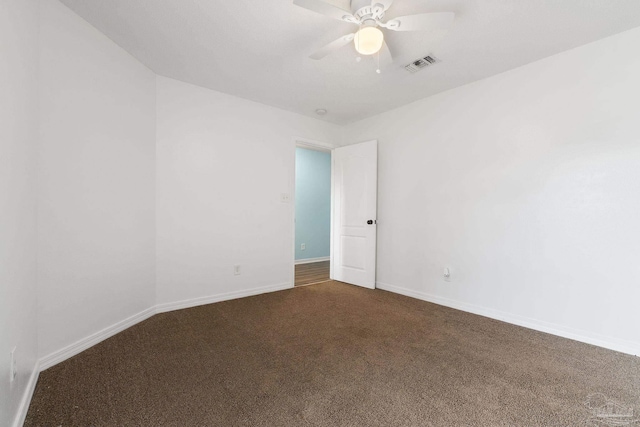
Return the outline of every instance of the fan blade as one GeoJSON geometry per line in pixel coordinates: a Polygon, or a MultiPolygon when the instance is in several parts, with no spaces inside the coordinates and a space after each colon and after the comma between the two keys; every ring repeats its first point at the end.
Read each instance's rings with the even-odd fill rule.
{"type": "Polygon", "coordinates": [[[309,57],[315,60],[319,60],[323,58],[333,52],[345,46],[354,40],[355,33],[353,33],[342,37],[330,43],[322,48],[318,51],[309,57]]]}
{"type": "Polygon", "coordinates": [[[389,8],[390,8],[393,3],[394,0],[372,0],[371,5],[374,6],[378,4],[381,4],[383,7],[386,12],[389,8]]]}
{"type": "Polygon", "coordinates": [[[393,58],[391,54],[390,50],[386,42],[387,41],[384,41],[381,49],[379,52],[379,69],[383,69],[389,66],[393,63],[393,58]]]}
{"type": "Polygon", "coordinates": [[[358,23],[358,21],[350,12],[329,4],[321,0],[293,0],[294,4],[309,10],[343,21],[354,23],[358,23]]]}
{"type": "Polygon", "coordinates": [[[429,13],[405,16],[392,19],[383,25],[387,29],[395,31],[420,31],[431,30],[448,29],[454,20],[455,14],[451,12],[443,12],[441,13],[429,13]]]}

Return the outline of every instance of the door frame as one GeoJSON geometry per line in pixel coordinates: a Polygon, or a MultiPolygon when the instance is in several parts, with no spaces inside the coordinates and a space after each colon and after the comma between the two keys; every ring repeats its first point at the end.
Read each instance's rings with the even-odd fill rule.
{"type": "Polygon", "coordinates": [[[290,258],[291,262],[290,270],[291,272],[291,288],[295,288],[295,256],[296,240],[295,203],[296,181],[296,148],[304,148],[323,152],[327,152],[331,154],[331,179],[330,228],[330,276],[333,277],[333,262],[331,262],[333,258],[333,231],[334,221],[333,217],[334,213],[334,203],[333,160],[333,150],[339,146],[337,145],[301,137],[294,137],[292,145],[293,168],[291,174],[292,178],[290,202],[291,203],[292,241],[290,247],[292,251],[290,258]]]}

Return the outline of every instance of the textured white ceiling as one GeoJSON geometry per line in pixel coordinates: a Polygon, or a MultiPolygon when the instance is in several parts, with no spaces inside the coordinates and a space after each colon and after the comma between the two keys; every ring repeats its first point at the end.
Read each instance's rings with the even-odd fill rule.
{"type": "MultiPolygon", "coordinates": [[[[334,20],[296,6],[289,0],[60,0],[158,74],[314,117],[316,108],[325,108],[330,112],[320,119],[345,124],[377,114],[445,90],[487,77],[640,25],[640,0],[396,0],[387,14],[387,18],[415,13],[453,11],[457,14],[452,30],[445,34],[425,32],[403,33],[385,32],[395,62],[379,76],[372,58],[365,58],[358,64],[352,45],[318,62],[307,57],[320,47],[357,28],[353,25],[334,20]],[[441,59],[442,63],[411,75],[402,67],[413,60],[430,53],[441,59]]],[[[348,10],[350,0],[326,0],[348,10]]]]}

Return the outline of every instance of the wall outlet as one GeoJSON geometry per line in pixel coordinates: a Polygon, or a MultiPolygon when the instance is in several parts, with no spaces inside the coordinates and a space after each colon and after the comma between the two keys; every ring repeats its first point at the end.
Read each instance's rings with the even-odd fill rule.
{"type": "Polygon", "coordinates": [[[17,376],[17,366],[16,353],[17,347],[15,347],[11,350],[10,357],[10,383],[14,382],[17,376]]]}
{"type": "Polygon", "coordinates": [[[240,275],[241,273],[241,266],[239,265],[234,265],[234,275],[240,275]]]}
{"type": "Polygon", "coordinates": [[[281,196],[281,202],[284,203],[289,203],[290,201],[290,197],[289,193],[282,193],[281,196]]]}
{"type": "Polygon", "coordinates": [[[303,243],[301,245],[301,250],[305,250],[306,249],[306,245],[307,244],[303,243]]]}

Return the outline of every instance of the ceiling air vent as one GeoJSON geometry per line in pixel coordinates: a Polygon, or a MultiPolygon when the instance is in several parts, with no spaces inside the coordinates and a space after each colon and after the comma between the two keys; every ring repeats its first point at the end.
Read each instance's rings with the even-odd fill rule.
{"type": "Polygon", "coordinates": [[[420,70],[433,65],[441,61],[435,57],[431,55],[429,55],[422,58],[416,60],[405,66],[405,69],[410,72],[414,73],[420,70]]]}

